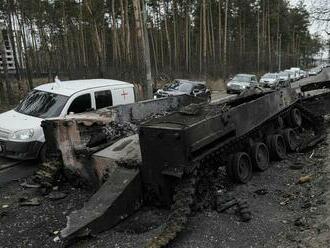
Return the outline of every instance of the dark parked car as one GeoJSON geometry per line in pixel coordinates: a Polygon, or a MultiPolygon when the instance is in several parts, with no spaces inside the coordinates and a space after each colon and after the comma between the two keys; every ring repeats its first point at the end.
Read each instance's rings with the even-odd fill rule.
{"type": "Polygon", "coordinates": [[[207,87],[205,82],[195,81],[186,80],[182,79],[174,79],[173,82],[164,86],[163,89],[159,89],[154,95],[154,99],[159,98],[171,96],[184,95],[190,95],[207,99],[207,101],[211,101],[211,93],[209,89],[207,87]]]}

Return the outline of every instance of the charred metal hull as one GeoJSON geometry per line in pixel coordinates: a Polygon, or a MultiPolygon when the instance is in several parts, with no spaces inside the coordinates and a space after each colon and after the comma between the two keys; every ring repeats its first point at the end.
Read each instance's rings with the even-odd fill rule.
{"type": "Polygon", "coordinates": [[[263,94],[255,95],[245,98],[239,98],[227,103],[228,110],[223,111],[219,105],[212,105],[204,107],[196,114],[189,114],[182,112],[177,112],[161,118],[151,120],[140,126],[140,142],[143,162],[141,168],[142,180],[147,190],[153,192],[161,203],[168,205],[171,201],[173,177],[181,178],[183,174],[193,170],[198,161],[214,151],[245,135],[259,127],[264,123],[287,109],[298,101],[298,96],[293,89],[287,88],[279,91],[275,91],[263,94]]]}

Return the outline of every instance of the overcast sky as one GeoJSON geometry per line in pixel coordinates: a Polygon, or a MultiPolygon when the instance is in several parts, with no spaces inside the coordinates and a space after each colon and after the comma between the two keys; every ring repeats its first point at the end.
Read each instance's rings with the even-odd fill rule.
{"type": "MultiPolygon", "coordinates": [[[[312,34],[318,34],[322,36],[323,38],[327,38],[327,36],[325,32],[323,31],[325,27],[320,27],[320,23],[319,23],[316,21],[311,20],[311,24],[310,30],[312,34]]],[[[302,0],[306,6],[309,11],[311,10],[313,5],[317,4],[317,2],[321,2],[323,0],[302,0]]],[[[289,0],[290,4],[293,6],[294,6],[300,2],[301,0],[293,0],[289,0]]],[[[329,2],[330,5],[330,0],[328,0],[329,2]]]]}
{"type": "MultiPolygon", "coordinates": [[[[324,30],[325,30],[325,28],[329,29],[329,27],[327,27],[314,20],[311,19],[311,25],[309,29],[311,33],[316,35],[320,35],[324,40],[329,39],[329,37],[324,30]]],[[[304,4],[305,3],[307,10],[309,10],[313,9],[313,6],[317,5],[318,2],[325,1],[323,0],[303,0],[304,4]]],[[[329,56],[328,53],[329,49],[325,49],[321,54],[320,56],[324,58],[326,58],[329,56]]],[[[289,0],[290,4],[293,6],[294,6],[300,2],[300,0],[289,0]]],[[[329,3],[330,4],[330,0],[327,0],[329,3]]]]}

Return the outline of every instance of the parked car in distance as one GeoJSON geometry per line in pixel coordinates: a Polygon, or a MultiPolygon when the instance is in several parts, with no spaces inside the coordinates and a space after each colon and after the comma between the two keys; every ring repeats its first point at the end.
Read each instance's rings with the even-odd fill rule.
{"type": "Polygon", "coordinates": [[[291,82],[299,80],[299,76],[297,72],[295,71],[290,70],[286,70],[284,71],[290,74],[290,78],[291,82]]]}
{"type": "Polygon", "coordinates": [[[227,84],[226,90],[228,94],[233,93],[240,93],[246,89],[254,87],[259,86],[258,79],[257,81],[257,76],[252,74],[238,74],[230,80],[227,84]]]}
{"type": "Polygon", "coordinates": [[[275,89],[275,88],[279,86],[280,81],[280,77],[279,76],[277,73],[266,73],[266,74],[262,76],[260,80],[260,84],[262,87],[275,89]]]}
{"type": "Polygon", "coordinates": [[[300,73],[299,71],[301,78],[305,78],[309,76],[308,75],[307,71],[301,70],[300,69],[300,73]]]}
{"type": "Polygon", "coordinates": [[[163,89],[159,89],[154,95],[154,99],[171,96],[184,95],[189,95],[197,97],[205,98],[208,102],[211,101],[211,93],[210,89],[206,86],[206,82],[200,81],[194,81],[183,79],[174,79],[173,82],[164,86],[163,89]]]}
{"type": "Polygon", "coordinates": [[[288,84],[291,80],[290,75],[290,73],[286,71],[282,71],[278,73],[280,81],[281,82],[288,82],[288,84]]]}
{"type": "Polygon", "coordinates": [[[132,84],[116,80],[100,79],[92,79],[88,80],[61,81],[57,80],[53,83],[44,84],[39,86],[34,89],[20,102],[16,108],[4,113],[0,114],[0,156],[18,159],[35,159],[37,158],[44,159],[46,149],[44,144],[45,140],[43,130],[41,127],[41,123],[44,119],[58,117],[64,117],[73,113],[80,113],[111,106],[131,103],[135,102],[134,87],[132,84]]]}
{"type": "Polygon", "coordinates": [[[322,71],[322,67],[316,67],[311,69],[310,69],[308,73],[308,75],[312,76],[316,76],[318,74],[322,71]]]}

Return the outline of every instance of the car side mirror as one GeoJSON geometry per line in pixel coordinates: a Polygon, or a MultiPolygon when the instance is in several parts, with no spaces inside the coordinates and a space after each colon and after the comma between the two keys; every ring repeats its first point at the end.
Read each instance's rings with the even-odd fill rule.
{"type": "Polygon", "coordinates": [[[94,108],[89,108],[85,110],[87,111],[86,112],[96,111],[95,110],[94,108]]]}

